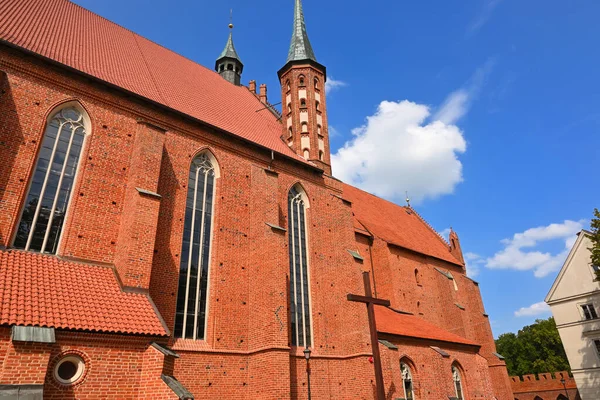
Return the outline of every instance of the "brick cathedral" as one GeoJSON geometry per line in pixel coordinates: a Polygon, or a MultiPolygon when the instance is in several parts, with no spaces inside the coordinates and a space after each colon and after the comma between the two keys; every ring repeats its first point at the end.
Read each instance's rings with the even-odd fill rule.
{"type": "Polygon", "coordinates": [[[0,399],[307,399],[310,385],[312,399],[375,399],[377,391],[369,322],[365,305],[347,300],[348,293],[364,295],[363,271],[369,274],[373,296],[391,301],[390,307],[375,305],[376,343],[380,353],[386,399],[512,400],[511,383],[502,357],[497,353],[477,282],[468,278],[458,236],[453,231],[446,243],[411,206],[401,207],[339,181],[331,167],[325,86],[327,69],[318,62],[308,37],[300,0],[295,0],[292,39],[286,61],[277,72],[281,85],[282,112],[268,103],[266,85],[241,85],[244,66],[230,36],[212,71],[66,0],[0,0],[0,399]],[[310,349],[309,369],[304,355],[310,349]]]}

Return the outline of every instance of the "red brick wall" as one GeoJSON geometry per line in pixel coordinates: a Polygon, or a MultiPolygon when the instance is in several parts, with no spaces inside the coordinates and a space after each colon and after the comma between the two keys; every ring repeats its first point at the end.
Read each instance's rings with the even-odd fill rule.
{"type": "MultiPolygon", "coordinates": [[[[288,234],[266,226],[267,222],[287,228],[287,193],[293,185],[300,182],[310,201],[307,218],[313,338],[311,385],[316,398],[373,398],[373,369],[368,360],[371,353],[365,305],[346,301],[347,293],[364,294],[361,271],[372,271],[378,296],[390,298],[394,307],[420,315],[445,329],[482,343],[482,355],[492,362],[493,340],[476,285],[462,275],[462,268],[389,246],[376,238],[372,246],[367,238],[353,234],[351,205],[341,200],[341,183],[276,155],[273,163],[269,152],[212,129],[135,101],[115,91],[59,70],[0,46],[0,69],[8,74],[0,79],[3,94],[0,103],[0,245],[10,246],[47,117],[55,105],[75,99],[87,110],[92,121],[58,255],[114,264],[124,286],[146,287],[169,328],[173,328],[177,295],[179,267],[190,160],[201,151],[209,150],[218,162],[221,177],[217,178],[209,284],[207,333],[204,341],[169,341],[181,355],[173,367],[175,377],[201,398],[305,398],[306,370],[300,349],[289,349],[288,234]],[[452,271],[460,289],[456,292],[451,281],[433,269],[434,265],[452,271]],[[140,196],[136,187],[160,193],[161,199],[140,196]],[[346,249],[359,250],[366,260],[358,263],[346,249]],[[421,287],[414,280],[414,268],[419,268],[421,287]],[[139,125],[140,119],[152,125],[139,125]],[[461,311],[455,301],[467,308],[461,311]]],[[[126,339],[117,335],[91,335],[59,332],[49,363],[63,350],[84,352],[91,365],[84,382],[66,391],[47,381],[46,398],[94,398],[107,389],[112,398],[135,398],[141,379],[155,378],[160,357],[148,350],[149,338],[126,339]]],[[[449,363],[422,343],[403,344],[403,352],[411,356],[423,372],[420,390],[446,394],[448,383],[433,380],[434,373],[449,374],[449,363]]],[[[495,393],[500,393],[502,373],[490,375],[482,357],[457,348],[451,356],[462,364],[469,393],[488,394],[493,381],[495,393]]],[[[386,373],[386,386],[399,383],[399,364],[393,359],[386,373]]],[[[4,363],[15,358],[0,348],[4,363]]],[[[143,383],[149,387],[163,389],[157,381],[143,383]]]]}

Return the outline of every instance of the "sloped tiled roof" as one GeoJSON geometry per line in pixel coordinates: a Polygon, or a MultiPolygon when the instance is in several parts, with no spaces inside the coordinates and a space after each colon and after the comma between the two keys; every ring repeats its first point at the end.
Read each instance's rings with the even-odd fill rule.
{"type": "Polygon", "coordinates": [[[367,228],[369,232],[391,244],[462,266],[461,262],[451,254],[448,246],[438,234],[412,209],[400,206],[344,183],[343,196],[352,202],[352,208],[356,221],[355,228],[361,225],[367,228]]]}
{"type": "Polygon", "coordinates": [[[108,267],[65,261],[53,256],[21,251],[0,251],[0,324],[50,327],[74,330],[119,333],[156,335],[168,335],[160,319],[146,295],[138,293],[128,293],[122,291],[112,269],[108,267]]]}
{"type": "Polygon", "coordinates": [[[377,332],[407,337],[439,341],[475,346],[481,346],[476,343],[460,336],[449,332],[416,316],[412,315],[399,313],[387,307],[379,306],[375,306],[375,313],[377,328],[377,332]]]}
{"type": "Polygon", "coordinates": [[[200,65],[81,7],[67,0],[1,0],[0,5],[0,39],[40,55],[187,115],[296,160],[303,162],[280,138],[282,131],[281,124],[273,114],[267,111],[256,112],[265,107],[247,88],[229,83],[215,72],[200,65]]]}

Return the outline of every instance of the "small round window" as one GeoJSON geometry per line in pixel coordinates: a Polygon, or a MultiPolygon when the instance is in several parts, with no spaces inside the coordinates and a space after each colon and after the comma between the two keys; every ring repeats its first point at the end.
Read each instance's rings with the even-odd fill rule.
{"type": "Polygon", "coordinates": [[[74,383],[78,381],[83,375],[85,368],[85,364],[82,358],[78,356],[72,355],[67,356],[59,360],[54,369],[54,376],[56,380],[60,383],[64,385],[69,385],[74,383]]]}

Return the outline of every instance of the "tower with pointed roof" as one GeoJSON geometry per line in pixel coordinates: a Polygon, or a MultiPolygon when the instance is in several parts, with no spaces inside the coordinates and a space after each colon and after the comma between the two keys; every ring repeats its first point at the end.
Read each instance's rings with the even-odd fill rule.
{"type": "Polygon", "coordinates": [[[235,85],[239,86],[241,83],[241,76],[243,69],[243,64],[235,49],[232,36],[233,24],[230,22],[229,27],[230,30],[228,39],[224,49],[216,61],[215,66],[215,70],[226,80],[235,85]]]}
{"type": "Polygon", "coordinates": [[[325,94],[326,68],[318,62],[309,40],[304,18],[301,0],[295,0],[295,5],[292,37],[286,63],[278,72],[282,90],[282,118],[285,141],[297,154],[312,162],[324,170],[326,174],[331,174],[330,154],[325,94]]]}

